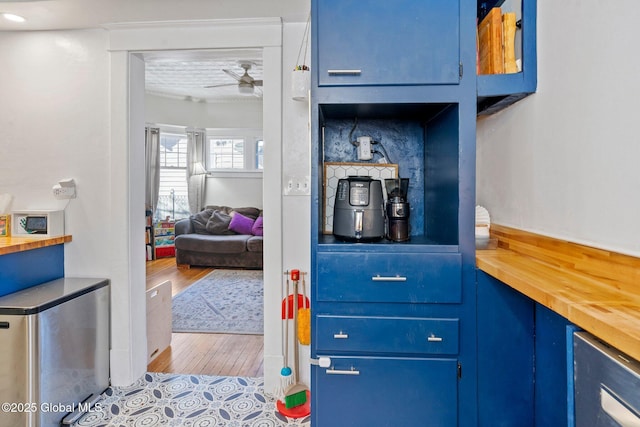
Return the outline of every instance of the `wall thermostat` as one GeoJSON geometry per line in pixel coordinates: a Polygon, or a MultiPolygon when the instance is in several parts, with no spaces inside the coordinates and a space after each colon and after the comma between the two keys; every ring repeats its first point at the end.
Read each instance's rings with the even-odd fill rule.
{"type": "Polygon", "coordinates": [[[12,235],[23,237],[31,236],[38,237],[51,237],[64,235],[64,211],[60,210],[34,210],[32,211],[14,211],[12,214],[11,226],[12,224],[12,235]]]}

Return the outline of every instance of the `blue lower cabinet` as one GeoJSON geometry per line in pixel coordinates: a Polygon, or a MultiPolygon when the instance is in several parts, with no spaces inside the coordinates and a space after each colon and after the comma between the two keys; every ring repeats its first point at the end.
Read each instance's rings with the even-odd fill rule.
{"type": "Polygon", "coordinates": [[[60,278],[64,276],[64,244],[58,244],[0,256],[0,296],[6,295],[12,293],[37,285],[60,278]]]}
{"type": "Polygon", "coordinates": [[[456,359],[414,358],[336,357],[331,356],[331,368],[322,368],[316,365],[312,369],[312,381],[314,388],[312,395],[312,425],[319,427],[337,427],[341,426],[358,427],[406,426],[417,427],[453,427],[458,425],[458,363],[456,359]]]}
{"type": "Polygon", "coordinates": [[[535,333],[534,302],[505,284],[481,271],[477,271],[477,299],[478,303],[477,316],[478,350],[478,411],[480,427],[534,427],[534,339],[535,333]]]}
{"type": "Polygon", "coordinates": [[[572,427],[574,412],[572,381],[572,334],[578,328],[566,319],[478,269],[477,274],[478,384],[479,427],[572,427]]]}
{"type": "Polygon", "coordinates": [[[573,371],[573,361],[568,355],[568,350],[572,352],[573,342],[572,338],[573,332],[577,330],[576,326],[563,317],[540,304],[536,304],[535,313],[536,330],[535,339],[535,356],[536,360],[535,379],[535,398],[536,427],[557,426],[571,426],[573,421],[573,390],[569,384],[569,379],[572,385],[572,375],[567,374],[573,371]]]}

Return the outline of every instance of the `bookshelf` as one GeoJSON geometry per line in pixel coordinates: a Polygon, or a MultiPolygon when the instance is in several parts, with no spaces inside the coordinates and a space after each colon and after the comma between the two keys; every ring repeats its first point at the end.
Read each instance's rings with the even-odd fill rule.
{"type": "Polygon", "coordinates": [[[501,110],[536,91],[537,82],[536,13],[536,0],[489,0],[487,1],[478,1],[477,17],[480,24],[493,7],[500,7],[503,12],[516,12],[516,19],[519,23],[516,31],[515,46],[516,56],[521,62],[521,70],[515,73],[487,74],[477,74],[477,115],[489,115],[501,110]]]}
{"type": "Polygon", "coordinates": [[[146,222],[145,227],[145,238],[146,256],[146,260],[150,261],[155,259],[155,244],[154,233],[153,218],[153,214],[151,210],[145,210],[145,218],[146,222]]]}
{"type": "Polygon", "coordinates": [[[160,221],[155,224],[154,231],[154,236],[155,258],[170,257],[175,256],[175,248],[174,244],[175,234],[175,221],[160,221]]]}

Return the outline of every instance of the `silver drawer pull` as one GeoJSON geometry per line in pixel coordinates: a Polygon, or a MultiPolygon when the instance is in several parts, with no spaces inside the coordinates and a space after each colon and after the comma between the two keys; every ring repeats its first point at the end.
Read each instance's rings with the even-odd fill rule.
{"type": "Polygon", "coordinates": [[[604,412],[616,421],[621,427],[631,427],[640,425],[640,419],[637,414],[628,407],[625,403],[621,402],[617,396],[616,396],[605,387],[601,386],[600,393],[601,406],[604,412]]]}
{"type": "Polygon", "coordinates": [[[360,75],[362,71],[363,70],[357,69],[332,69],[328,70],[328,75],[360,75]]]}
{"type": "Polygon", "coordinates": [[[334,339],[348,339],[349,336],[341,331],[339,332],[341,333],[337,333],[333,335],[334,339]]]}
{"type": "Polygon", "coordinates": [[[438,337],[432,334],[427,339],[427,341],[432,342],[442,342],[443,340],[443,338],[442,337],[438,337]]]}
{"type": "Polygon", "coordinates": [[[378,281],[399,282],[404,282],[408,279],[404,276],[384,276],[376,275],[371,278],[372,281],[378,281]]]}
{"type": "Polygon", "coordinates": [[[328,369],[327,368],[326,373],[330,375],[360,375],[360,371],[355,369],[354,367],[350,367],[352,368],[349,370],[344,370],[328,369]]]}

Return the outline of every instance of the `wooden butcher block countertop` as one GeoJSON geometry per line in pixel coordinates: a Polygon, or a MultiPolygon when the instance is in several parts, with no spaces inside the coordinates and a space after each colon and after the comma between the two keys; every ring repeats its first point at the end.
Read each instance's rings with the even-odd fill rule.
{"type": "Polygon", "coordinates": [[[491,237],[498,240],[498,249],[476,250],[476,263],[478,268],[567,319],[573,323],[635,359],[640,361],[640,258],[634,257],[559,240],[499,225],[491,224],[491,237]]]}
{"type": "Polygon", "coordinates": [[[67,235],[54,237],[19,237],[15,236],[7,237],[0,237],[0,255],[4,255],[12,253],[25,251],[49,246],[71,242],[73,236],[67,235]]]}

